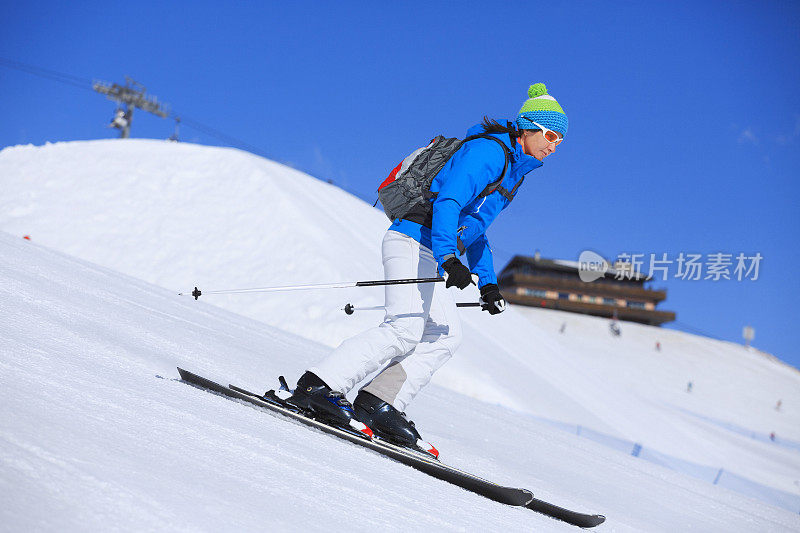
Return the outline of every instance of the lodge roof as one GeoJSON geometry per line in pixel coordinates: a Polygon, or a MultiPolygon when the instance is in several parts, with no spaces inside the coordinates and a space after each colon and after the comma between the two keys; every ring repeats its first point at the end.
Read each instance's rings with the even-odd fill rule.
{"type": "MultiPolygon", "coordinates": [[[[518,255],[515,255],[504,268],[504,271],[518,265],[528,265],[540,270],[548,270],[572,273],[578,276],[581,269],[581,264],[577,261],[573,261],[541,258],[538,254],[534,257],[518,255]]],[[[631,282],[638,283],[643,283],[652,279],[652,278],[643,273],[631,269],[627,270],[615,269],[609,265],[602,276],[607,279],[612,279],[621,283],[631,282]]]]}

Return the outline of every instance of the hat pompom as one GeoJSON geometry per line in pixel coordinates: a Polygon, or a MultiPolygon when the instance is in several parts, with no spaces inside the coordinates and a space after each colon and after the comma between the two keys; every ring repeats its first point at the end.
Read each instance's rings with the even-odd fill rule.
{"type": "Polygon", "coordinates": [[[528,94],[529,98],[535,98],[539,96],[546,95],[547,91],[546,87],[544,83],[535,83],[529,87],[528,94]]]}

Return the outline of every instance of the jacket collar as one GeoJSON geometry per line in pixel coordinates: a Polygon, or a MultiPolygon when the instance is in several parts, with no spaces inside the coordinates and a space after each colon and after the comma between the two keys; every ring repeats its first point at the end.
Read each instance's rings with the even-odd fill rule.
{"type": "Polygon", "coordinates": [[[543,162],[529,155],[525,154],[520,143],[514,142],[514,148],[512,157],[513,161],[512,165],[512,169],[522,175],[524,175],[542,166],[543,162]]]}
{"type": "MultiPolygon", "coordinates": [[[[510,134],[505,133],[489,134],[500,140],[509,148],[511,155],[511,166],[509,169],[509,174],[514,173],[523,176],[529,172],[542,166],[543,162],[535,158],[524,153],[520,144],[511,138],[510,134]]],[[[480,123],[468,129],[468,135],[478,134],[483,132],[483,127],[480,123]]]]}

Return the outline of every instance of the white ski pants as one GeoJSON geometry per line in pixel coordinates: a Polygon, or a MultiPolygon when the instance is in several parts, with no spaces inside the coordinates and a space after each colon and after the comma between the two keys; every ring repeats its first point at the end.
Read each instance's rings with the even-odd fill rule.
{"type": "MultiPolygon", "coordinates": [[[[385,305],[386,313],[383,323],[346,340],[322,361],[309,369],[333,389],[346,394],[368,375],[387,363],[387,367],[363,388],[403,412],[415,396],[430,380],[434,372],[448,361],[458,347],[462,337],[461,325],[454,299],[443,283],[387,285],[385,289],[385,305]]],[[[438,277],[437,264],[431,251],[412,238],[390,229],[383,238],[382,253],[385,279],[438,277]]]]}

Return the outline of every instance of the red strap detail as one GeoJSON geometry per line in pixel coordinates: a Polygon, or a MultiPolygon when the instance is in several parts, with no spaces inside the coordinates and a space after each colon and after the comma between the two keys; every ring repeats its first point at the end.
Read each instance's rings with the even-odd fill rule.
{"type": "Polygon", "coordinates": [[[429,443],[427,443],[429,447],[428,452],[435,456],[437,459],[439,456],[439,452],[434,446],[429,443]]]}
{"type": "Polygon", "coordinates": [[[396,177],[402,166],[403,162],[402,162],[396,166],[386,179],[381,184],[377,190],[380,190],[387,185],[395,181],[396,177]]]}

